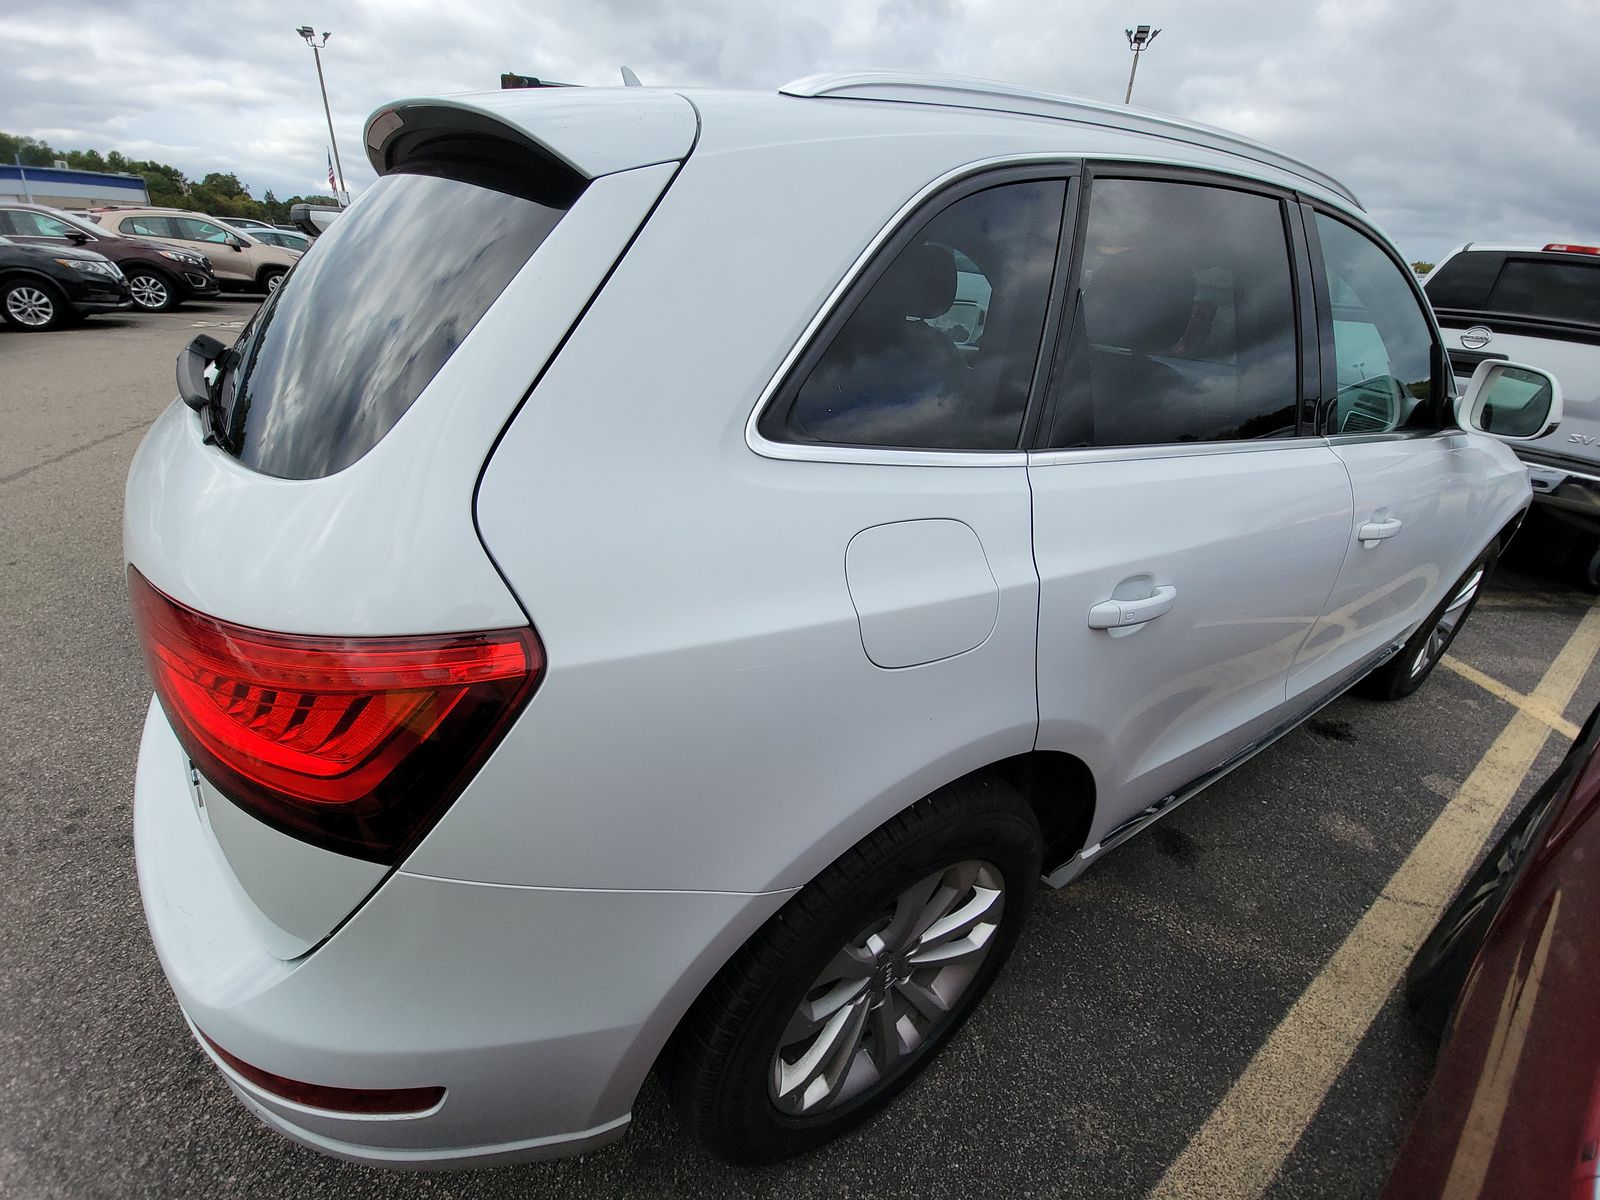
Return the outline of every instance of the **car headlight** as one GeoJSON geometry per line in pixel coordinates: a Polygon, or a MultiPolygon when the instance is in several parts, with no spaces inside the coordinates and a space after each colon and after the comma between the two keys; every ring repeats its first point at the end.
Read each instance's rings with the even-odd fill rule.
{"type": "Polygon", "coordinates": [[[120,272],[111,263],[85,259],[65,258],[55,258],[55,262],[70,269],[116,278],[120,278],[120,272]]]}
{"type": "Polygon", "coordinates": [[[158,251],[162,257],[193,267],[203,267],[207,265],[205,260],[198,256],[167,250],[158,251]]]}

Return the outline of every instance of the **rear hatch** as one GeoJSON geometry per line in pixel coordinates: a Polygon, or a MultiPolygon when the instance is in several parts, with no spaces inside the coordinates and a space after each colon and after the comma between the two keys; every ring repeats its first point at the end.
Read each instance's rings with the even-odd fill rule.
{"type": "Polygon", "coordinates": [[[381,177],[320,239],[229,348],[197,343],[210,365],[188,404],[174,403],[149,433],[129,471],[124,535],[130,590],[157,696],[182,746],[195,809],[271,950],[286,959],[309,951],[364,901],[465,787],[534,692],[544,665],[537,635],[476,536],[472,500],[481,468],[502,429],[664,190],[695,139],[694,109],[673,93],[562,92],[405,102],[380,111],[368,125],[368,152],[381,177]]]}
{"type": "Polygon", "coordinates": [[[1560,380],[1565,400],[1561,426],[1540,440],[1515,447],[1525,460],[1600,474],[1600,253],[1575,250],[1526,251],[1469,249],[1449,257],[1424,284],[1441,326],[1458,386],[1462,388],[1483,360],[1519,362],[1549,370],[1560,380]]]}

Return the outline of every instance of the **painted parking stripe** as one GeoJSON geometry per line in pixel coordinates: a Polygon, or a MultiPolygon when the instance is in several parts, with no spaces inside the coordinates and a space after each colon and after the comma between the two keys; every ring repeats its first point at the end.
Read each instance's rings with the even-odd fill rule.
{"type": "Polygon", "coordinates": [[[1439,661],[1441,665],[1504,701],[1539,719],[1570,741],[1576,741],[1580,728],[1543,701],[1516,691],[1498,680],[1450,655],[1446,655],[1439,661]]]}
{"type": "MultiPolygon", "coordinates": [[[[1272,1182],[1405,971],[1413,955],[1464,878],[1513,799],[1552,731],[1543,719],[1520,708],[1342,944],[1296,1002],[1151,1193],[1152,1200],[1199,1197],[1218,1200],[1259,1197],[1272,1182]]],[[[1600,605],[1589,609],[1530,697],[1556,713],[1563,712],[1600,650],[1600,605]]]]}

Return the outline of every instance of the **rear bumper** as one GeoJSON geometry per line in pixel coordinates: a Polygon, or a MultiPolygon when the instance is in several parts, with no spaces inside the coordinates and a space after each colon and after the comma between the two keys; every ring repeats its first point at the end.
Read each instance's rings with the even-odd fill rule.
{"type": "Polygon", "coordinates": [[[185,1016],[195,1028],[248,1064],[291,1079],[350,1088],[445,1087],[444,1099],[420,1114],[365,1116],[311,1108],[264,1090],[229,1068],[201,1043],[245,1105],[273,1128],[313,1148],[347,1159],[400,1167],[451,1167],[562,1156],[591,1149],[624,1133],[635,1093],[682,1013],[734,948],[792,893],[630,892],[499,886],[395,873],[321,946],[296,960],[274,958],[213,839],[190,784],[186,760],[159,708],[151,705],[137,775],[134,822],[140,890],[156,951],[185,1016]]]}

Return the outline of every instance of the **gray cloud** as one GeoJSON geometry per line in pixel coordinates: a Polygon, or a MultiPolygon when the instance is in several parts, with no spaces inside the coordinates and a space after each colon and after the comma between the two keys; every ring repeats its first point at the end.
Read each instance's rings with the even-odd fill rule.
{"type": "Polygon", "coordinates": [[[1461,240],[1600,240],[1600,165],[1592,114],[1600,111],[1600,80],[1588,60],[1597,0],[1551,0],[1511,6],[1500,0],[1325,0],[1290,5],[1240,0],[1154,0],[1137,6],[1105,0],[815,0],[803,6],[760,0],[611,0],[556,8],[527,1],[475,6],[389,0],[287,9],[259,0],[202,10],[151,0],[35,2],[6,21],[6,53],[0,57],[0,126],[66,147],[113,148],[173,162],[194,177],[210,169],[235,170],[254,190],[286,194],[324,189],[326,136],[310,53],[291,30],[304,17],[334,30],[325,61],[344,167],[356,191],[372,179],[358,140],[367,113],[395,97],[494,87],[500,70],[514,70],[582,83],[613,83],[624,62],[649,83],[771,88],[812,71],[870,66],[970,74],[1111,100],[1121,99],[1129,60],[1122,29],[1141,20],[1164,29],[1140,66],[1136,99],[1143,105],[1235,129],[1297,154],[1347,181],[1411,257],[1433,258],[1461,240]]]}

